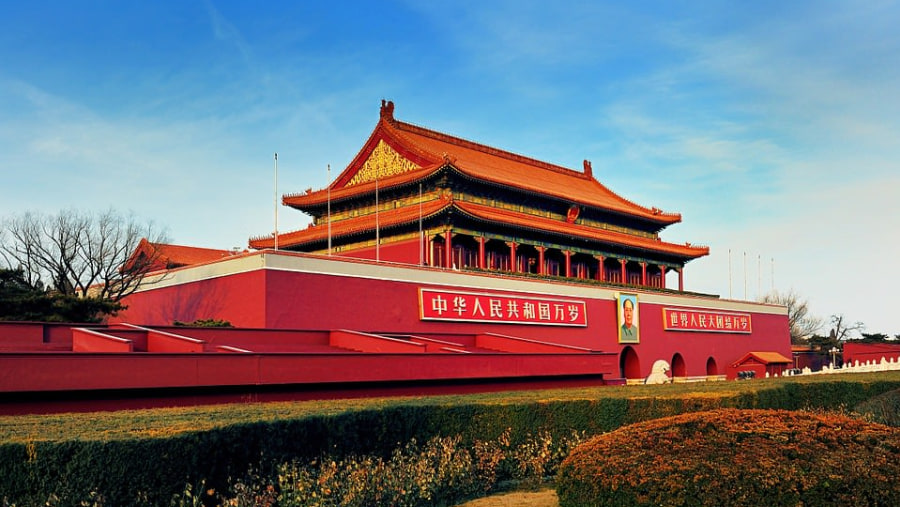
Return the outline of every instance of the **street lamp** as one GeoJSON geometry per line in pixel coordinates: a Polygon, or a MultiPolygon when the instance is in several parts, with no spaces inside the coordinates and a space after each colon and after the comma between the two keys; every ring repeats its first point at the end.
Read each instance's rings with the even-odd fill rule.
{"type": "Polygon", "coordinates": [[[836,354],[840,351],[836,347],[832,347],[829,351],[831,353],[832,357],[832,368],[835,368],[836,362],[836,354]]]}

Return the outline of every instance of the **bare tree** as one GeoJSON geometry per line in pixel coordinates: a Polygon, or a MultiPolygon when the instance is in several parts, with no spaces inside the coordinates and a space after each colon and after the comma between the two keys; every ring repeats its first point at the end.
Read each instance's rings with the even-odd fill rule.
{"type": "Polygon", "coordinates": [[[132,215],[123,215],[111,209],[100,213],[65,211],[52,215],[30,212],[6,218],[0,227],[0,259],[11,269],[20,269],[28,283],[35,287],[43,287],[68,295],[86,295],[116,302],[136,290],[152,267],[155,259],[142,257],[136,261],[127,262],[143,237],[154,243],[166,242],[166,235],[151,222],[142,224],[132,215]]]}
{"type": "Polygon", "coordinates": [[[831,327],[830,336],[839,342],[854,338],[854,334],[861,334],[865,327],[863,323],[858,321],[854,323],[848,322],[843,314],[835,314],[830,317],[830,321],[831,327]]]}
{"type": "Polygon", "coordinates": [[[790,291],[783,293],[776,291],[771,292],[763,297],[761,302],[782,305],[787,307],[791,340],[795,344],[804,343],[809,337],[817,332],[822,327],[822,320],[809,314],[808,302],[791,289],[790,291]]]}

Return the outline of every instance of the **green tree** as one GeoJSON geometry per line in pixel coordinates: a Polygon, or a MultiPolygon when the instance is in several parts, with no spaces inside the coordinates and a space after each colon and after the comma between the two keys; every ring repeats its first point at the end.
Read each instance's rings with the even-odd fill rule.
{"type": "Polygon", "coordinates": [[[892,339],[886,334],[882,333],[868,333],[862,332],[860,341],[864,343],[883,343],[892,339]]]}
{"type": "Polygon", "coordinates": [[[29,284],[23,270],[0,269],[0,321],[78,322],[99,322],[107,315],[113,315],[123,308],[120,303],[93,297],[83,297],[46,290],[29,284]]]}

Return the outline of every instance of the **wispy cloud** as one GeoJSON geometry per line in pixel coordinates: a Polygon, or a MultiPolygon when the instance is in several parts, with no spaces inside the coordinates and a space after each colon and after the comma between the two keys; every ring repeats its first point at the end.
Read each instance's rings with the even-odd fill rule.
{"type": "Polygon", "coordinates": [[[212,0],[206,0],[204,3],[215,38],[232,46],[237,50],[246,64],[251,62],[252,55],[251,46],[241,34],[237,27],[226,19],[222,14],[213,4],[212,0]]]}

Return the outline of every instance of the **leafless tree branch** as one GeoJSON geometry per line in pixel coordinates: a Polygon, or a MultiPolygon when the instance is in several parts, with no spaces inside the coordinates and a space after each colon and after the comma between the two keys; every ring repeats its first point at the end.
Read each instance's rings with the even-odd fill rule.
{"type": "Polygon", "coordinates": [[[154,264],[153,256],[142,256],[137,261],[127,262],[144,237],[153,244],[167,242],[166,234],[152,223],[141,223],[132,215],[123,215],[111,209],[100,213],[90,213],[68,210],[52,215],[30,212],[6,218],[0,227],[0,259],[11,269],[21,269],[28,282],[34,286],[44,286],[63,294],[86,295],[117,301],[137,290],[154,264]]]}
{"type": "Polygon", "coordinates": [[[788,316],[791,339],[793,344],[803,343],[811,336],[818,332],[822,326],[822,319],[810,315],[809,311],[808,302],[800,296],[795,291],[791,290],[783,293],[776,291],[771,292],[762,298],[762,302],[782,305],[787,307],[788,316]]]}

